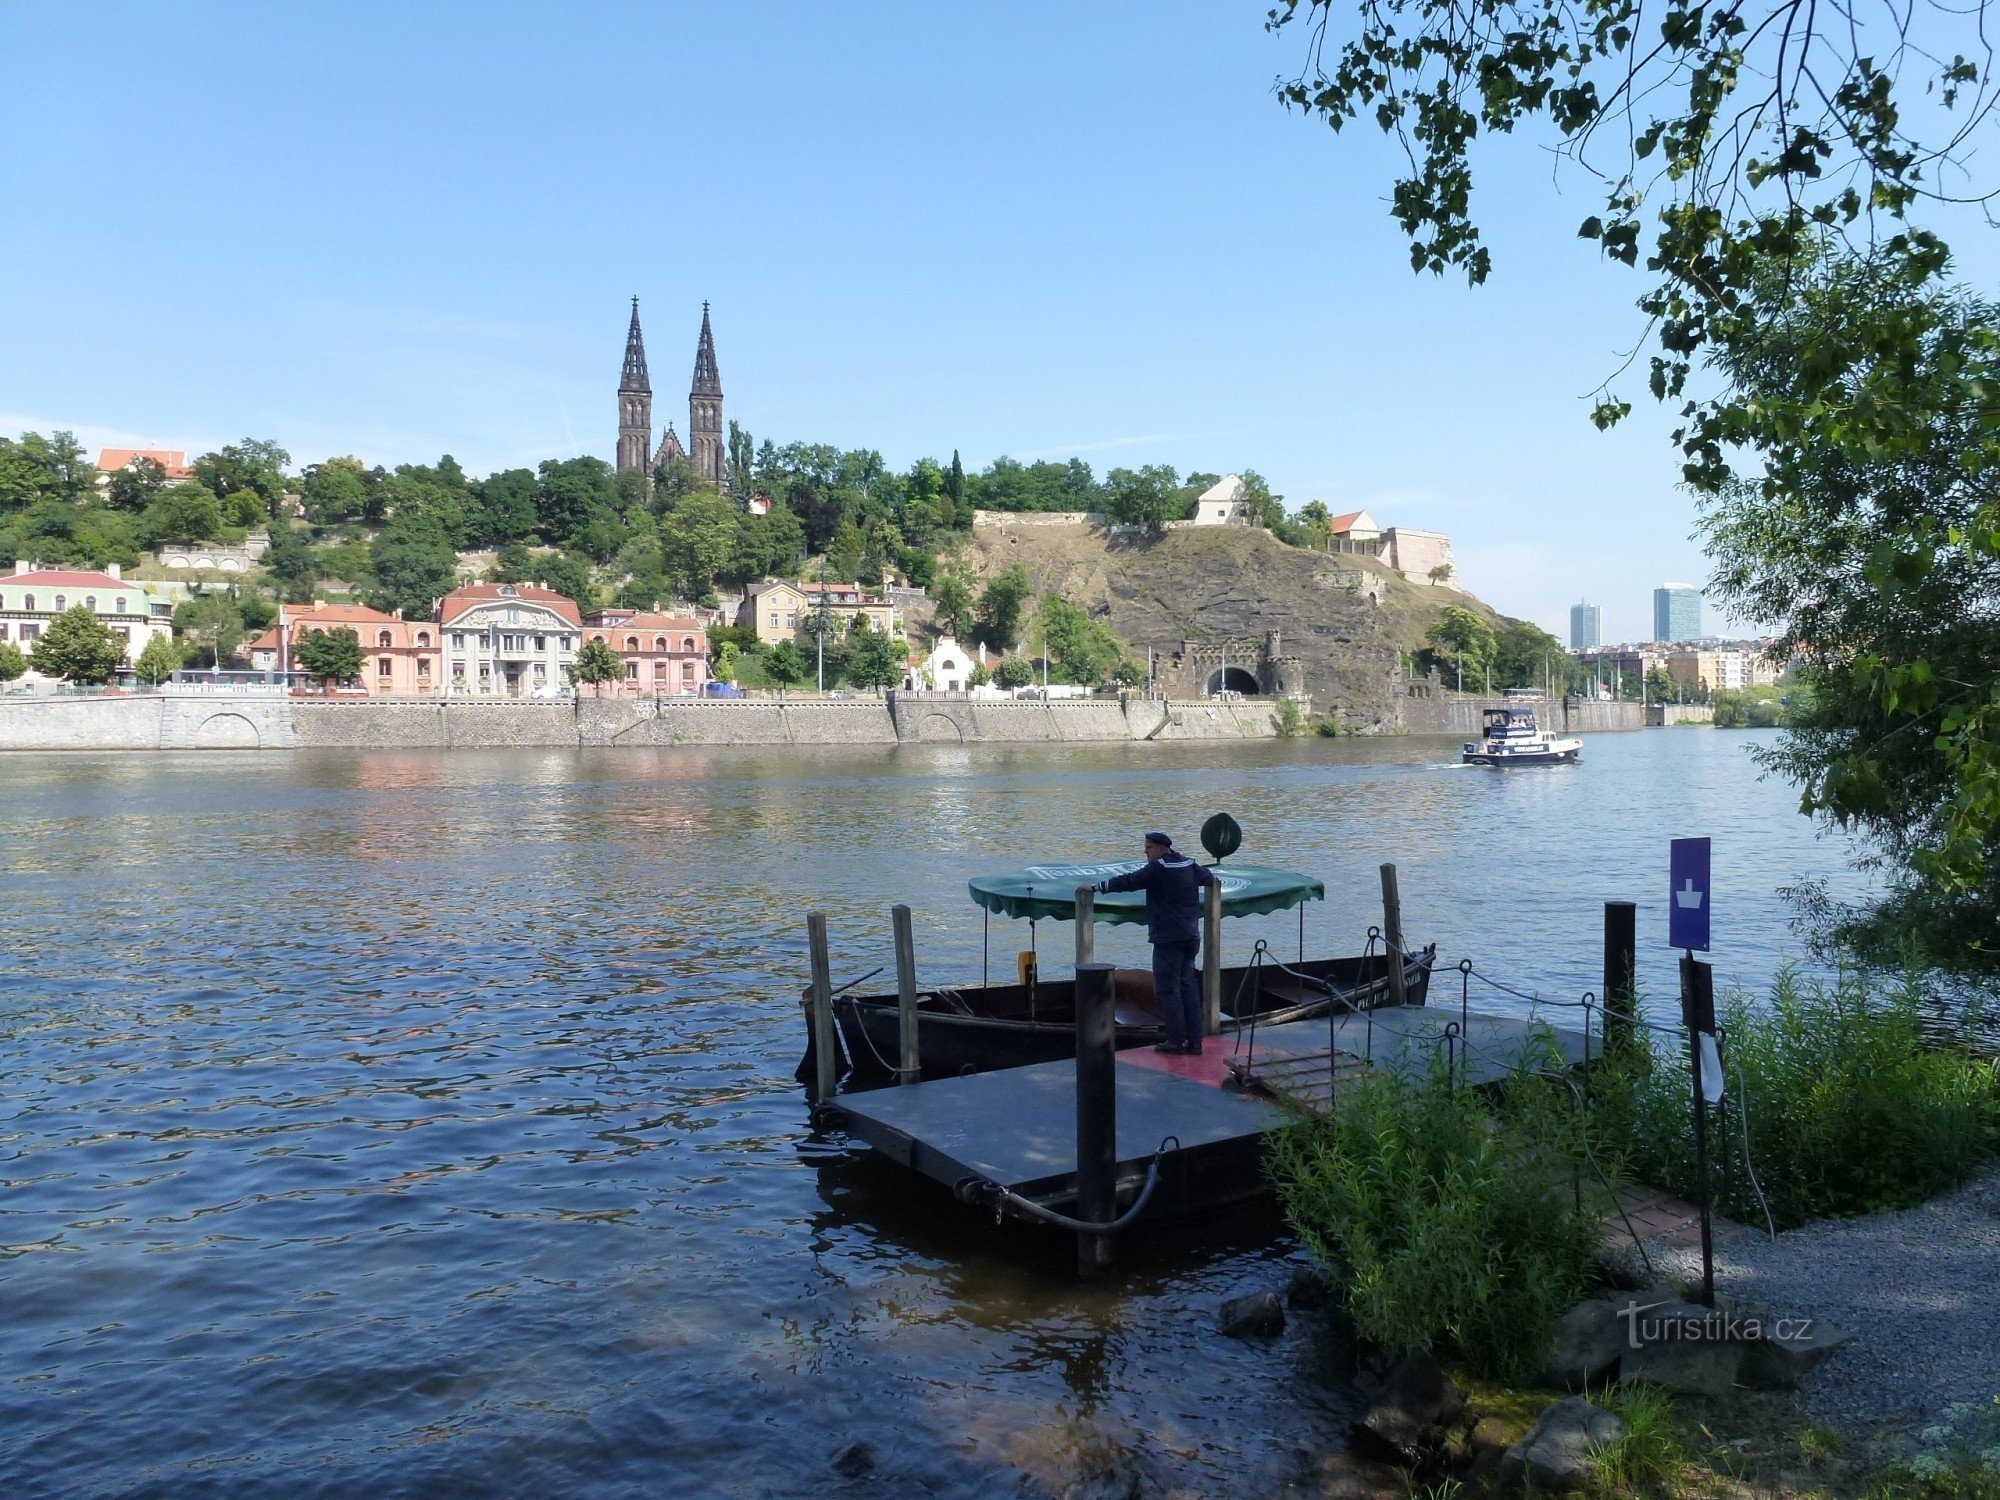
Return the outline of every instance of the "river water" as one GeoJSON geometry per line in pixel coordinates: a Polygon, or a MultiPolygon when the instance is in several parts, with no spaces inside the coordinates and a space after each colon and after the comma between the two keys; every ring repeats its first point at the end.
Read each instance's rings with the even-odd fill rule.
{"type": "MultiPolygon", "coordinates": [[[[1326,1353],[1296,1325],[1274,1350],[1218,1338],[1212,1312],[1221,1296],[1281,1284],[1297,1252],[1267,1215],[1189,1228],[1131,1253],[1108,1281],[1076,1284],[1065,1242],[969,1218],[883,1167],[808,1136],[795,1067],[807,908],[829,913],[836,983],[889,961],[889,904],[912,903],[925,978],[977,975],[982,925],[963,888],[975,872],[1131,853],[1154,825],[1189,843],[1207,812],[1230,810],[1247,831],[1242,859],[1322,874],[1330,899],[1308,915],[1311,952],[1358,951],[1377,910],[1377,864],[1399,863],[1408,934],[1526,991],[1571,998],[1597,981],[1601,900],[1639,900],[1643,988],[1670,995],[1673,957],[1664,946],[1667,838],[1708,832],[1715,840],[1717,965],[1724,980],[1759,985],[1792,950],[1779,888],[1842,864],[1744,753],[1756,736],[1687,729],[1592,737],[1582,766],[1515,774],[1456,768],[1438,740],[1323,741],[1230,745],[17,756],[0,759],[6,901],[0,969],[0,1494],[798,1494],[840,1483],[831,1456],[866,1442],[882,1493],[1042,1493],[1108,1468],[1206,1492],[1265,1492],[1311,1475],[1353,1414],[1326,1353]]],[[[1299,941],[1290,915],[1226,924],[1225,955],[1299,941]]],[[[1098,956],[1142,960],[1136,933],[1104,931],[1098,956]]],[[[1028,937],[1024,924],[994,924],[996,970],[1028,937]]],[[[1070,929],[1042,923],[1034,942],[1059,965],[1070,929]]]]}

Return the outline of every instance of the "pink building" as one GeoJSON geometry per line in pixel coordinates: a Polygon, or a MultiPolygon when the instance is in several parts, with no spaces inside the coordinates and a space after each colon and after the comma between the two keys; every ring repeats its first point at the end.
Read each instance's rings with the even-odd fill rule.
{"type": "Polygon", "coordinates": [[[300,672],[297,644],[312,632],[353,629],[362,650],[362,670],[356,683],[370,697],[432,696],[440,690],[440,628],[431,621],[413,622],[360,605],[317,603],[311,606],[281,605],[278,623],[248,647],[254,670],[300,672]]]}
{"type": "Polygon", "coordinates": [[[603,640],[623,659],[626,669],[625,691],[634,695],[659,696],[700,695],[710,679],[707,638],[703,625],[693,617],[620,609],[592,611],[583,630],[585,639],[603,640]]]}

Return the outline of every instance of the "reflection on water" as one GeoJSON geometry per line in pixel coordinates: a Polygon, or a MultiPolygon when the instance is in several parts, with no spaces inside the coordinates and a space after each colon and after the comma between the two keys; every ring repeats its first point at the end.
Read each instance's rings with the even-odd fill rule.
{"type": "MultiPolygon", "coordinates": [[[[977,973],[982,928],[963,881],[994,867],[1128,855],[1153,825],[1192,839],[1207,812],[1231,810],[1247,829],[1244,858],[1322,875],[1330,900],[1307,916],[1309,949],[1356,951],[1375,916],[1377,863],[1400,864],[1408,934],[1551,996],[1595,985],[1601,899],[1641,900],[1642,980],[1666,995],[1665,840],[1713,833],[1722,976],[1759,982],[1787,951],[1778,887],[1832,864],[1778,787],[1758,782],[1735,735],[1679,731],[1592,738],[1583,767],[1514,775],[1458,769],[1441,741],[1119,746],[11,757],[0,761],[8,910],[0,936],[0,1295],[0,1488],[7,1493],[785,1493],[817,1486],[838,1448],[865,1440],[892,1486],[987,1490],[1119,1464],[1157,1481],[1262,1489],[1309,1470],[1351,1416],[1323,1355],[1296,1327],[1274,1353],[1214,1335],[1217,1299],[1282,1280],[1294,1252],[1267,1213],[1177,1231],[1133,1254],[1109,1281],[1077,1285],[1064,1242],[969,1218],[928,1187],[809,1137],[794,1084],[806,908],[829,912],[837,982],[887,961],[890,903],[913,904],[921,969],[943,979],[977,973]]],[[[1298,944],[1293,916],[1230,923],[1227,953],[1298,944]]],[[[1100,957],[1139,960],[1139,933],[1101,933],[1100,957]]],[[[1032,941],[1059,964],[1070,930],[1043,922],[1032,941]]],[[[994,926],[997,962],[1030,937],[1020,923],[994,926]]]]}

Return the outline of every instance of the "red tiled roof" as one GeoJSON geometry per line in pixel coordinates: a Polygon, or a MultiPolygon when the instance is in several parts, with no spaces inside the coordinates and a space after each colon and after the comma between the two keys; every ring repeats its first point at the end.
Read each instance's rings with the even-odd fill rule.
{"type": "Polygon", "coordinates": [[[311,606],[284,606],[283,616],[294,623],[383,624],[395,625],[403,623],[394,616],[366,606],[334,603],[318,603],[311,606]]]}
{"type": "Polygon", "coordinates": [[[38,569],[27,572],[0,574],[0,581],[44,587],[73,587],[124,590],[136,593],[142,592],[137,581],[116,579],[103,572],[50,569],[38,569]]]}
{"type": "Polygon", "coordinates": [[[554,591],[532,584],[500,584],[487,583],[461,586],[445,596],[440,607],[439,622],[447,625],[474,606],[498,600],[515,600],[543,605],[553,610],[572,625],[581,628],[582,622],[580,610],[574,601],[554,591]]]}
{"type": "Polygon", "coordinates": [[[100,471],[109,474],[123,469],[137,458],[148,458],[161,465],[168,479],[181,479],[191,476],[191,468],[187,465],[185,452],[181,450],[106,448],[101,450],[97,463],[100,471]]]}
{"type": "Polygon", "coordinates": [[[622,610],[601,610],[593,612],[587,619],[592,628],[626,628],[650,631],[681,631],[704,632],[706,627],[698,620],[689,616],[670,615],[658,612],[622,610]]]}
{"type": "Polygon", "coordinates": [[[1359,520],[1366,515],[1366,511],[1357,511],[1336,516],[1332,519],[1329,529],[1332,534],[1339,534],[1349,530],[1359,520]]]}

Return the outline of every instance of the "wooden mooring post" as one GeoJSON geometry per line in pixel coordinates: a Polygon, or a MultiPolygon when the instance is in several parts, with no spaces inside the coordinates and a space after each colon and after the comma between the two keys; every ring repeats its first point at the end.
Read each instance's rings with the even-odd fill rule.
{"type": "Polygon", "coordinates": [[[1604,905],[1602,999],[1605,1052],[1629,1043],[1635,1033],[1634,1023],[1637,1001],[1636,968],[1636,904],[1629,901],[1606,901],[1604,905]]]}
{"type": "Polygon", "coordinates": [[[1206,887],[1204,893],[1204,911],[1201,947],[1201,977],[1203,1036],[1219,1035],[1221,1027],[1221,980],[1220,945],[1222,913],[1221,883],[1217,880],[1206,887]]]}
{"type": "Polygon", "coordinates": [[[1075,892],[1075,965],[1079,968],[1094,961],[1094,902],[1095,888],[1090,886],[1078,886],[1075,892]]]}
{"type": "Polygon", "coordinates": [[[1380,876],[1383,906],[1383,936],[1388,952],[1387,974],[1389,1003],[1395,1007],[1406,1004],[1405,974],[1403,956],[1404,942],[1397,868],[1393,862],[1380,865],[1380,876]]]}
{"type": "Polygon", "coordinates": [[[807,914],[811,973],[810,995],[807,1002],[808,1026],[815,1057],[815,1067],[812,1102],[817,1103],[831,1099],[835,1092],[837,1080],[830,972],[826,920],[823,913],[816,911],[807,914]]]}
{"type": "Polygon", "coordinates": [[[898,1083],[912,1084],[918,1081],[920,1072],[918,1002],[911,911],[906,904],[895,904],[891,910],[898,988],[900,1047],[898,1083]]]}
{"type": "MultiPolygon", "coordinates": [[[[1089,1223],[1108,1223],[1116,1218],[1116,1114],[1115,1013],[1112,964],[1079,963],[1075,977],[1076,1056],[1076,1218],[1089,1223]]],[[[1113,1238],[1105,1233],[1077,1231],[1078,1269],[1088,1275],[1112,1264],[1113,1238]]]]}

